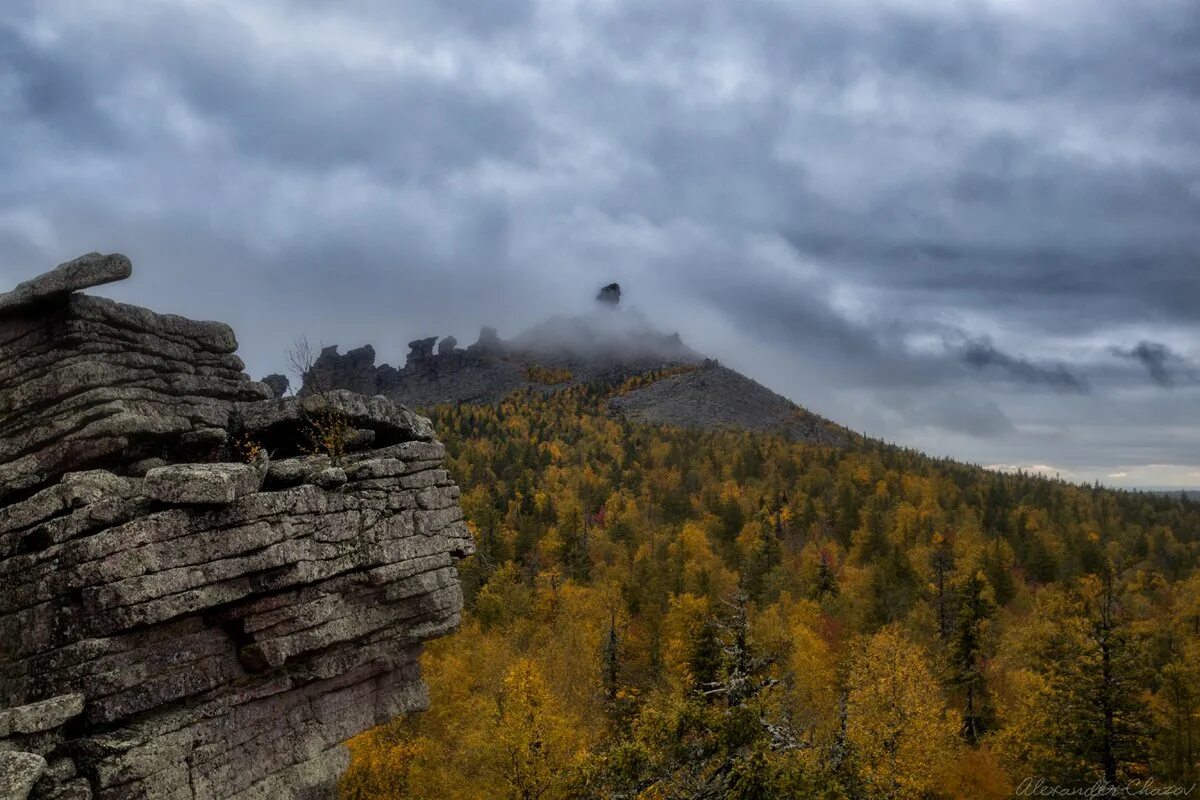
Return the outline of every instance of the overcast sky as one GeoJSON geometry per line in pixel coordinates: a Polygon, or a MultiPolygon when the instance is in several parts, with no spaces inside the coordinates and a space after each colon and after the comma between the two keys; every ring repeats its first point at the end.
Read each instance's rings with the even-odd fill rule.
{"type": "Polygon", "coordinates": [[[1123,486],[1200,486],[1200,5],[1194,0],[859,1],[555,0],[87,2],[0,2],[0,289],[89,250],[124,252],[134,260],[134,279],[101,293],[161,310],[231,322],[252,375],[284,370],[286,348],[299,335],[344,349],[369,342],[390,363],[403,362],[407,340],[437,334],[472,342],[483,323],[508,336],[549,314],[586,309],[600,284],[619,280],[630,303],[694,346],[838,422],[893,441],[987,465],[1020,465],[1123,486]]]}

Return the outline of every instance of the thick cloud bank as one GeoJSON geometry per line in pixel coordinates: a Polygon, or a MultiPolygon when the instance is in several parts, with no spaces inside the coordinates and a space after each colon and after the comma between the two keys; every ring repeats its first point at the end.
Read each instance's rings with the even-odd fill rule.
{"type": "Polygon", "coordinates": [[[8,0],[0,13],[0,285],[90,250],[127,252],[136,278],[112,293],[158,308],[234,322],[252,373],[278,371],[295,336],[351,347],[368,341],[395,364],[413,337],[454,334],[467,341],[485,323],[510,336],[543,318],[587,308],[600,285],[619,280],[625,299],[668,332],[838,421],[888,439],[986,464],[1028,465],[1117,485],[1199,486],[1200,196],[1200,7],[1193,0],[932,2],[624,1],[282,2],[108,3],[8,0]]]}

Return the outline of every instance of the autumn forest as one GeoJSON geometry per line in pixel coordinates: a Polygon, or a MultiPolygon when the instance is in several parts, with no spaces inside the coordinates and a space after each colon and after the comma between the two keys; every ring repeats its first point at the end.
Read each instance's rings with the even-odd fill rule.
{"type": "Polygon", "coordinates": [[[653,375],[616,387],[596,385],[516,393],[498,405],[427,408],[444,443],[478,552],[460,566],[466,609],[459,632],[429,645],[423,659],[431,709],[363,734],[351,742],[353,761],[340,786],[343,800],[398,798],[641,798],[1000,798],[1025,791],[1039,779],[1070,787],[1191,785],[1200,771],[1200,507],[1178,496],[1115,491],[1020,474],[1001,474],[864,439],[840,449],[794,443],[773,435],[646,426],[607,414],[606,401],[653,375]]]}

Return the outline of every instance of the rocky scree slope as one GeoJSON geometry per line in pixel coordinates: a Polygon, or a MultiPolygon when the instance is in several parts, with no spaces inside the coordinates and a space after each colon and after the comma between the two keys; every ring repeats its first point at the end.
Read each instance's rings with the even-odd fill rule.
{"type": "Polygon", "coordinates": [[[613,410],[639,422],[689,428],[712,429],[728,428],[780,434],[793,440],[841,447],[853,440],[854,434],[847,429],[808,411],[740,373],[709,361],[702,368],[668,375],[650,384],[613,398],[609,404],[613,410]]]}
{"type": "Polygon", "coordinates": [[[341,741],[428,702],[417,661],[423,641],[454,629],[462,606],[455,562],[474,548],[457,503],[458,490],[441,466],[444,453],[427,420],[386,399],[339,391],[286,400],[244,375],[233,332],[223,324],[164,315],[76,291],[129,276],[132,267],[124,256],[89,254],[0,296],[0,759],[0,797],[5,800],[330,798],[347,758],[341,741]],[[305,455],[306,431],[321,417],[341,420],[345,453],[305,455]]]}

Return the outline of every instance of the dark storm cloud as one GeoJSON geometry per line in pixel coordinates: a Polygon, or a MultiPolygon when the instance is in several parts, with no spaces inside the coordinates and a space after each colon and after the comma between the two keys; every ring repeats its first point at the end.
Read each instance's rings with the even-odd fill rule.
{"type": "Polygon", "coordinates": [[[1104,475],[1142,464],[1192,464],[1200,442],[1190,425],[1200,301],[1200,10],[1192,0],[1154,2],[994,0],[969,3],[848,0],[794,4],[766,0],[581,3],[526,0],[430,3],[226,2],[124,5],[15,0],[0,10],[0,274],[6,284],[90,249],[122,250],[134,257],[135,281],[106,290],[127,300],[235,323],[251,372],[275,371],[296,335],[349,348],[369,341],[393,363],[412,337],[453,333],[468,342],[483,323],[509,335],[554,313],[586,308],[598,286],[619,279],[631,303],[695,344],[846,423],[889,438],[984,462],[1065,464],[1081,475],[1104,475]]]}
{"type": "MultiPolygon", "coordinates": [[[[62,53],[38,46],[31,42],[12,26],[0,23],[0,71],[6,96],[5,111],[15,119],[26,118],[64,135],[71,133],[69,144],[73,146],[111,147],[117,145],[119,137],[97,105],[97,97],[86,70],[64,58],[62,53]]],[[[9,157],[16,157],[20,153],[10,152],[9,157]]]]}
{"type": "Polygon", "coordinates": [[[985,370],[996,369],[1022,383],[1047,386],[1058,389],[1077,392],[1087,392],[1089,387],[1085,380],[1072,372],[1064,364],[1038,364],[1024,358],[1017,357],[999,350],[989,340],[982,339],[966,342],[958,353],[964,363],[976,370],[985,370]]]}
{"type": "Polygon", "coordinates": [[[1186,376],[1190,371],[1190,365],[1169,347],[1163,343],[1143,340],[1129,350],[1113,346],[1111,353],[1135,361],[1141,364],[1154,382],[1163,387],[1174,387],[1181,373],[1186,376]]]}
{"type": "MultiPolygon", "coordinates": [[[[858,381],[883,387],[932,386],[948,383],[974,372],[989,380],[1007,382],[1025,389],[1086,393],[1091,390],[1087,378],[1064,363],[1039,361],[1000,350],[985,336],[977,336],[954,326],[934,322],[880,318],[853,321],[833,308],[828,298],[829,287],[819,282],[790,281],[779,275],[773,284],[763,286],[747,285],[721,271],[719,264],[704,266],[699,256],[691,262],[693,273],[702,285],[698,292],[732,319],[733,323],[752,331],[762,339],[786,345],[799,344],[810,353],[819,353],[845,370],[859,373],[858,381]],[[940,348],[917,350],[909,344],[912,336],[923,334],[940,340],[940,348]]],[[[988,419],[988,424],[977,426],[991,434],[1008,429],[993,412],[991,402],[985,413],[975,414],[975,419],[988,419]]],[[[964,423],[957,430],[968,430],[964,423]]]]}

